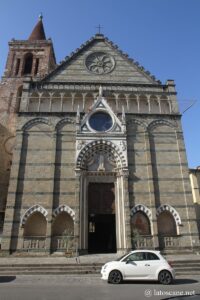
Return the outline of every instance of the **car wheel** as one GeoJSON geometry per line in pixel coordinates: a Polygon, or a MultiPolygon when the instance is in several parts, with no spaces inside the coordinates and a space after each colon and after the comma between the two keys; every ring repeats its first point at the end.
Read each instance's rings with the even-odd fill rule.
{"type": "Polygon", "coordinates": [[[108,283],[117,284],[121,283],[122,281],[122,277],[121,273],[117,270],[114,270],[110,272],[108,280],[108,283]]]}
{"type": "Polygon", "coordinates": [[[172,283],[172,276],[170,272],[166,270],[164,270],[160,272],[158,278],[158,279],[161,284],[167,285],[172,283]]]}

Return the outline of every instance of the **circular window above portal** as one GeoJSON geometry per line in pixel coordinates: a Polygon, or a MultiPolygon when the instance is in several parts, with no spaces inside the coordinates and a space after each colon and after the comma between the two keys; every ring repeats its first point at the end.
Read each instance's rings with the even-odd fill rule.
{"type": "Polygon", "coordinates": [[[113,123],[113,121],[111,117],[108,113],[101,111],[99,111],[93,114],[92,115],[89,120],[89,124],[92,129],[99,132],[107,131],[112,127],[113,123]]]}
{"type": "Polygon", "coordinates": [[[86,57],[85,64],[88,70],[93,73],[99,75],[101,75],[109,73],[114,69],[115,65],[115,61],[113,57],[109,54],[104,52],[94,52],[90,54],[86,57]]]}

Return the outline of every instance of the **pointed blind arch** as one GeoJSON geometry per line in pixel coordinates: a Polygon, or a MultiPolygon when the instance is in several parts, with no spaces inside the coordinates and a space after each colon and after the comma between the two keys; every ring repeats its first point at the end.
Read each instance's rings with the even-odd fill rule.
{"type": "Polygon", "coordinates": [[[47,220],[48,220],[47,217],[48,213],[46,209],[43,207],[37,204],[38,205],[34,205],[27,210],[26,211],[22,217],[21,220],[21,224],[22,228],[24,226],[26,222],[29,217],[30,216],[34,213],[37,212],[41,213],[45,218],[47,220]]]}
{"type": "Polygon", "coordinates": [[[75,220],[75,213],[73,209],[72,209],[67,205],[60,205],[60,206],[56,208],[53,212],[53,219],[55,219],[57,215],[58,215],[62,212],[67,212],[72,218],[74,222],[75,220]]]}
{"type": "Polygon", "coordinates": [[[174,219],[177,226],[181,225],[181,219],[179,213],[171,206],[167,204],[164,204],[160,206],[157,210],[156,215],[159,216],[162,212],[167,211],[171,213],[174,219]]]}

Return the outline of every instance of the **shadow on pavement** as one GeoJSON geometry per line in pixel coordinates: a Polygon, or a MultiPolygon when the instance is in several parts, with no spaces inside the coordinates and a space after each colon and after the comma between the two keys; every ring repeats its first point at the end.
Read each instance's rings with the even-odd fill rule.
{"type": "Polygon", "coordinates": [[[175,279],[174,283],[172,284],[176,285],[185,284],[191,284],[199,282],[198,281],[198,280],[186,278],[181,278],[183,279],[175,279]]]}
{"type": "Polygon", "coordinates": [[[16,276],[0,276],[0,283],[4,283],[14,281],[16,278],[16,276]]]}
{"type": "Polygon", "coordinates": [[[159,286],[159,282],[155,281],[150,281],[146,280],[148,281],[142,280],[126,280],[128,281],[123,281],[122,284],[139,284],[143,285],[146,284],[150,285],[154,285],[158,284],[159,286]]]}
{"type": "MultiPolygon", "coordinates": [[[[193,279],[181,278],[183,279],[175,279],[173,283],[171,284],[174,285],[191,284],[197,283],[200,281],[193,279]]],[[[152,285],[150,284],[154,285],[156,284],[158,285],[162,285],[157,281],[146,281],[142,280],[144,281],[135,280],[131,280],[129,281],[123,281],[122,284],[145,284],[152,285]]]]}
{"type": "Polygon", "coordinates": [[[200,294],[195,294],[197,295],[186,296],[174,297],[166,298],[163,300],[199,300],[200,298],[200,294]]]}

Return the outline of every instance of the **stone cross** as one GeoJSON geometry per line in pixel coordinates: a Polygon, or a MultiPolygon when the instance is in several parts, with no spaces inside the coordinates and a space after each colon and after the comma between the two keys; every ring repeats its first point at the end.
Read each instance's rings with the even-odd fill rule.
{"type": "Polygon", "coordinates": [[[100,24],[96,27],[98,30],[98,34],[101,34],[101,29],[103,28],[100,24]]]}

